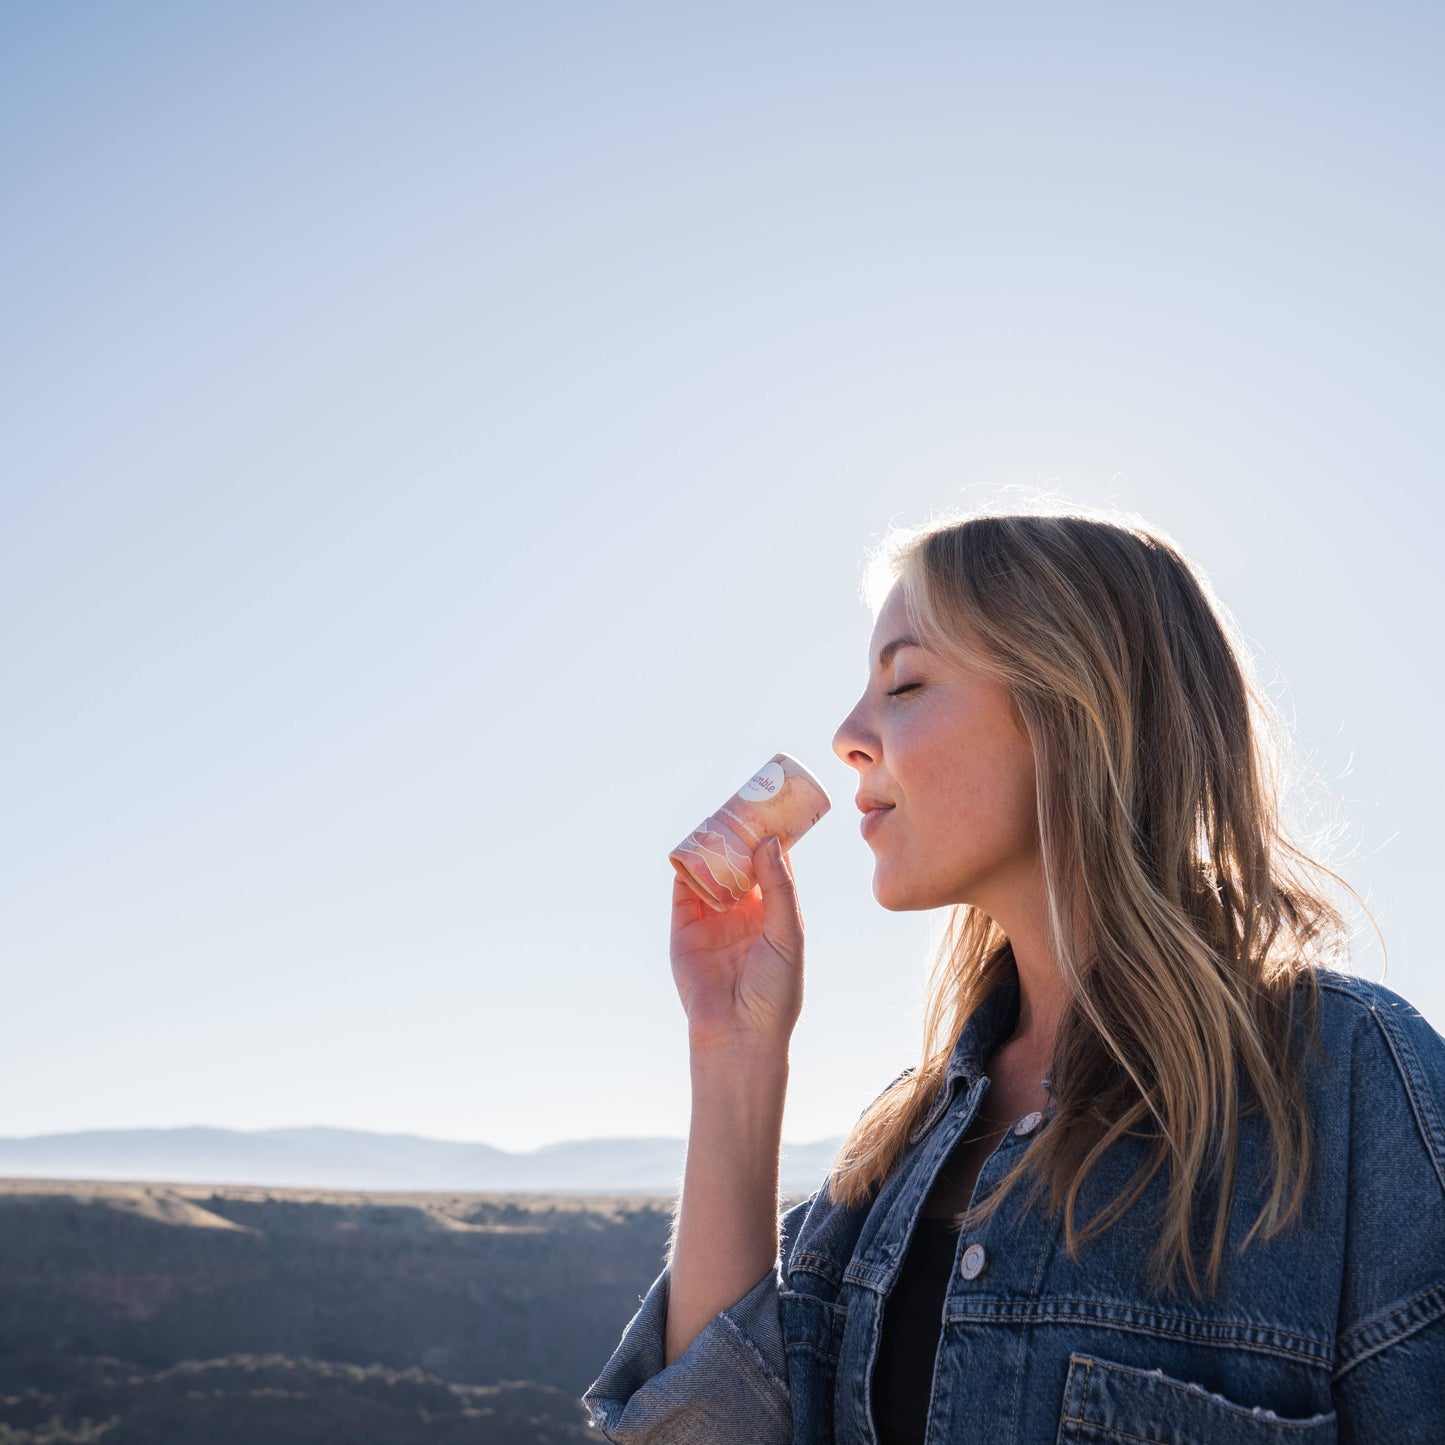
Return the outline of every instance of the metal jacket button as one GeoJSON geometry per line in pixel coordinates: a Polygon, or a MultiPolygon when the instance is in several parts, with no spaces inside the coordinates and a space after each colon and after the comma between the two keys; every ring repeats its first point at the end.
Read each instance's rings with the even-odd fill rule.
{"type": "Polygon", "coordinates": [[[963,1278],[970,1280],[975,1279],[983,1270],[986,1258],[985,1251],[982,1245],[978,1243],[973,1243],[964,1251],[960,1265],[960,1272],[963,1278]]]}
{"type": "Polygon", "coordinates": [[[1013,1132],[1017,1135],[1022,1136],[1030,1134],[1041,1124],[1043,1117],[1040,1112],[1035,1111],[1028,1114],[1022,1118],[1015,1124],[1013,1132]]]}

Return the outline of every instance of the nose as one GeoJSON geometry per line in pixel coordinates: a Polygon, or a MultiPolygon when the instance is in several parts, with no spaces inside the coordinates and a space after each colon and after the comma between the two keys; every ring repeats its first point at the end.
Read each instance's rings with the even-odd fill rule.
{"type": "Polygon", "coordinates": [[[855,707],[839,726],[832,741],[833,751],[843,762],[858,770],[877,760],[879,750],[876,738],[862,724],[859,718],[860,707],[855,707]]]}

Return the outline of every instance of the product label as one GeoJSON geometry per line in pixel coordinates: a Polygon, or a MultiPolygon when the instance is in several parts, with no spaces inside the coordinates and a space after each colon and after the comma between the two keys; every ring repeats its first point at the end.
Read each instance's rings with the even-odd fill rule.
{"type": "Polygon", "coordinates": [[[741,799],[752,802],[766,802],[776,797],[781,793],[785,780],[785,775],[781,765],[775,762],[769,762],[737,791],[741,799]]]}

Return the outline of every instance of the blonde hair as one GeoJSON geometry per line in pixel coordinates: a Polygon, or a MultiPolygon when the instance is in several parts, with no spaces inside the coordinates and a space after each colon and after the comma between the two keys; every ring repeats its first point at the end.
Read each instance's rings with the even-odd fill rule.
{"type": "MultiPolygon", "coordinates": [[[[1289,840],[1281,813],[1280,773],[1289,737],[1253,672],[1250,654],[1206,580],[1161,532],[1128,515],[1073,509],[946,516],[915,530],[895,529],[875,551],[865,582],[876,614],[886,584],[898,583],[915,636],[947,659],[984,672],[1006,686],[1037,765],[1036,805],[1052,945],[1069,997],[1053,1046],[1054,1120],[986,1198],[957,1218],[967,1228],[988,1219],[1012,1190],[1029,1180],[1025,1210],[1047,1190],[1050,1210],[1063,1212],[1069,1257],[1123,1216],[1166,1162],[1173,1168],[1151,1269],[1157,1289],[1169,1291],[1179,1266],[1196,1297],[1203,1293],[1190,1239],[1197,1187],[1217,1170],[1220,1182],[1203,1288],[1217,1289],[1236,1181],[1240,1087],[1247,1082],[1267,1123],[1274,1157],[1272,1191],[1241,1248],[1282,1231],[1302,1205],[1311,1161],[1311,1126],[1292,1038],[1298,1008],[1311,1038],[1317,1001],[1315,969],[1349,946],[1342,914],[1308,876],[1323,873],[1360,899],[1348,883],[1289,840]],[[1073,1219],[1083,1181],[1112,1143],[1132,1131],[1154,1145],[1131,1185],[1081,1230],[1073,1219]]],[[[928,977],[921,1062],[863,1112],[834,1161],[825,1187],[846,1206],[868,1204],[934,1100],[964,1024],[1013,964],[1010,943],[996,922],[969,904],[952,907],[928,977]]]]}

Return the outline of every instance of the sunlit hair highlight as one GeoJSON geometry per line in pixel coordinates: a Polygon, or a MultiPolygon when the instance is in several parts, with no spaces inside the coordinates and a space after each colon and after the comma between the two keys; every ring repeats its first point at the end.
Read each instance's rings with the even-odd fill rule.
{"type": "MultiPolygon", "coordinates": [[[[1054,1118],[989,1195],[958,1218],[965,1229],[987,1220],[1015,1188],[1028,1185],[1021,1205],[1062,1209],[1069,1257],[1125,1214],[1162,1167],[1169,1166],[1166,1206],[1150,1268],[1158,1291],[1173,1290],[1178,1269],[1195,1296],[1217,1289],[1236,1188],[1241,1114],[1262,1111],[1274,1154],[1268,1196],[1241,1248],[1282,1231],[1301,1208],[1311,1166],[1311,1127],[1295,1039],[1313,1036],[1318,968],[1348,953],[1346,921],[1318,882],[1324,876],[1360,898],[1343,878],[1290,839],[1281,811],[1291,740],[1236,628],[1203,576],[1161,531],[1125,514],[1074,509],[959,513],[890,534],[873,554],[863,585],[875,614],[896,582],[915,636],[946,659],[984,672],[1006,686],[1037,765],[1036,806],[1053,950],[1069,995],[1052,1056],[1054,1118]],[[1073,1219],[1084,1180],[1109,1147],[1127,1135],[1152,1145],[1132,1184],[1081,1228],[1073,1219]],[[1193,1246],[1201,1197],[1208,1240],[1202,1280],[1193,1246]]],[[[852,1206],[869,1203],[934,1101],[963,1026],[1012,965],[1010,944],[996,922],[963,903],[950,909],[926,986],[920,1063],[864,1111],[836,1157],[826,1185],[833,1199],[852,1206]]]]}

